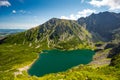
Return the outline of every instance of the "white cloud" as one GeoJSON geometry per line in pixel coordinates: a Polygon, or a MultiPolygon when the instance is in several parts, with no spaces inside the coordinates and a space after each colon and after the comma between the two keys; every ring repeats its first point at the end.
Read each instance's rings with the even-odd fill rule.
{"type": "Polygon", "coordinates": [[[20,13],[25,14],[26,12],[27,11],[21,10],[19,10],[20,13]]]}
{"type": "Polygon", "coordinates": [[[84,9],[83,11],[79,11],[77,16],[81,17],[85,17],[93,13],[96,13],[96,10],[92,9],[84,9]]]}
{"type": "Polygon", "coordinates": [[[80,11],[76,14],[71,14],[69,17],[65,16],[61,16],[61,19],[67,19],[76,20],[81,17],[85,17],[88,16],[93,13],[96,13],[96,10],[92,9],[85,9],[81,11],[80,11]]]}
{"type": "Polygon", "coordinates": [[[14,14],[18,13],[16,14],[31,14],[31,12],[30,11],[20,10],[12,10],[12,13],[14,14]]]}
{"type": "Polygon", "coordinates": [[[69,19],[69,17],[63,16],[61,16],[61,19],[69,19]]]}
{"type": "Polygon", "coordinates": [[[109,7],[109,10],[116,10],[120,9],[120,0],[91,0],[89,3],[94,6],[99,7],[105,6],[109,7]]]}
{"type": "Polygon", "coordinates": [[[0,2],[0,6],[4,6],[8,7],[11,6],[10,2],[6,0],[1,0],[0,2]]]}
{"type": "Polygon", "coordinates": [[[16,10],[13,10],[12,13],[15,14],[16,12],[16,10]]]}
{"type": "Polygon", "coordinates": [[[76,20],[74,19],[76,19],[76,15],[72,14],[70,15],[70,19],[76,20]]]}
{"type": "Polygon", "coordinates": [[[18,10],[18,13],[23,14],[31,14],[31,12],[29,11],[22,10],[18,10]]]}

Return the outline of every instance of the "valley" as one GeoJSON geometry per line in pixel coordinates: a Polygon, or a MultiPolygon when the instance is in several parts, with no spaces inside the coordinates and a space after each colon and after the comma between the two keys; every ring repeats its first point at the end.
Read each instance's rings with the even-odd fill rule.
{"type": "MultiPolygon", "coordinates": [[[[0,79],[5,80],[119,80],[120,64],[119,66],[120,59],[119,61],[120,55],[119,32],[119,28],[120,14],[118,13],[106,12],[102,12],[97,14],[92,14],[89,16],[85,18],[81,18],[75,21],[76,20],[67,20],[63,19],[53,18],[49,20],[43,24],[25,31],[20,32],[8,35],[0,39],[0,79]],[[43,51],[48,50],[47,52],[51,50],[53,50],[52,54],[48,56],[56,55],[57,56],[53,58],[53,56],[51,58],[48,62],[51,60],[55,58],[59,59],[59,55],[63,54],[63,53],[67,56],[74,53],[74,51],[78,50],[82,51],[83,50],[89,50],[92,52],[80,53],[76,53],[78,54],[75,58],[74,56],[76,55],[72,55],[70,58],[74,57],[74,58],[75,59],[68,60],[68,62],[64,64],[61,65],[63,65],[67,64],[69,61],[75,63],[78,61],[83,61],[80,63],[78,63],[67,68],[63,70],[57,71],[57,73],[48,72],[48,74],[46,71],[45,75],[41,74],[42,76],[39,75],[34,73],[29,75],[29,69],[25,66],[30,67],[34,66],[34,62],[39,61],[35,59],[37,59],[39,55],[45,56],[46,53],[43,51]],[[92,60],[92,58],[91,53],[93,56],[92,51],[95,51],[95,55],[94,55],[92,60]],[[86,58],[86,57],[89,53],[90,57],[91,58],[86,58]],[[100,20],[107,16],[106,20],[100,20]],[[60,50],[54,53],[54,49],[60,50]],[[20,73],[19,69],[24,69],[20,73]],[[111,20],[116,20],[111,23],[110,24],[111,20]],[[85,57],[82,59],[81,55],[85,57]],[[36,75],[40,76],[41,77],[37,77],[36,75]],[[83,64],[84,61],[88,61],[84,63],[83,64]],[[19,72],[16,74],[14,73],[19,72]],[[30,64],[33,63],[33,65],[30,64]],[[70,54],[68,53],[71,52],[70,54]],[[75,62],[73,61],[76,60],[75,62]]],[[[68,57],[64,57],[66,58],[59,61],[65,62],[68,57]]],[[[45,64],[44,67],[49,67],[50,65],[49,66],[43,62],[45,64]]],[[[51,62],[51,63],[55,64],[55,60],[51,62]]]]}

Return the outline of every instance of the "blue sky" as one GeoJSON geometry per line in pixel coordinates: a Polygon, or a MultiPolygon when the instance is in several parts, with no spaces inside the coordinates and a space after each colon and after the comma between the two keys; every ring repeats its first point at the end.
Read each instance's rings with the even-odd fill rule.
{"type": "Polygon", "coordinates": [[[58,18],[67,19],[76,20],[81,17],[85,17],[90,15],[92,13],[97,13],[107,11],[113,12],[117,12],[117,14],[120,10],[120,1],[118,0],[0,0],[0,29],[4,29],[8,28],[15,29],[28,29],[35,26],[39,25],[54,17],[58,18]]]}

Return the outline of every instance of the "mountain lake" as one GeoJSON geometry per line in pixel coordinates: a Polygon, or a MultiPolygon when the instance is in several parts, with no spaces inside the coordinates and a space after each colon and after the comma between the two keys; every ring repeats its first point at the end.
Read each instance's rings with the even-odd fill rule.
{"type": "Polygon", "coordinates": [[[28,71],[29,75],[34,76],[32,75],[38,76],[42,76],[46,74],[53,73],[62,72],[60,71],[65,71],[75,66],[82,64],[87,64],[91,61],[92,61],[93,56],[95,53],[94,51],[88,50],[71,50],[69,51],[65,50],[67,51],[55,50],[44,50],[40,55],[39,53],[39,58],[35,61],[28,71]]]}

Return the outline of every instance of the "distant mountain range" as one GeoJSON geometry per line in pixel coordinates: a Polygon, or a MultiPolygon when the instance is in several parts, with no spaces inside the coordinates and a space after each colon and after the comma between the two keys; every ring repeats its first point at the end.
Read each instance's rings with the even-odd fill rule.
{"type": "Polygon", "coordinates": [[[15,33],[17,33],[25,31],[25,29],[0,29],[0,44],[2,39],[3,40],[7,35],[17,34],[15,33]]]}
{"type": "Polygon", "coordinates": [[[15,34],[16,33],[25,31],[25,29],[0,29],[0,36],[3,36],[11,34],[15,34]]]}

